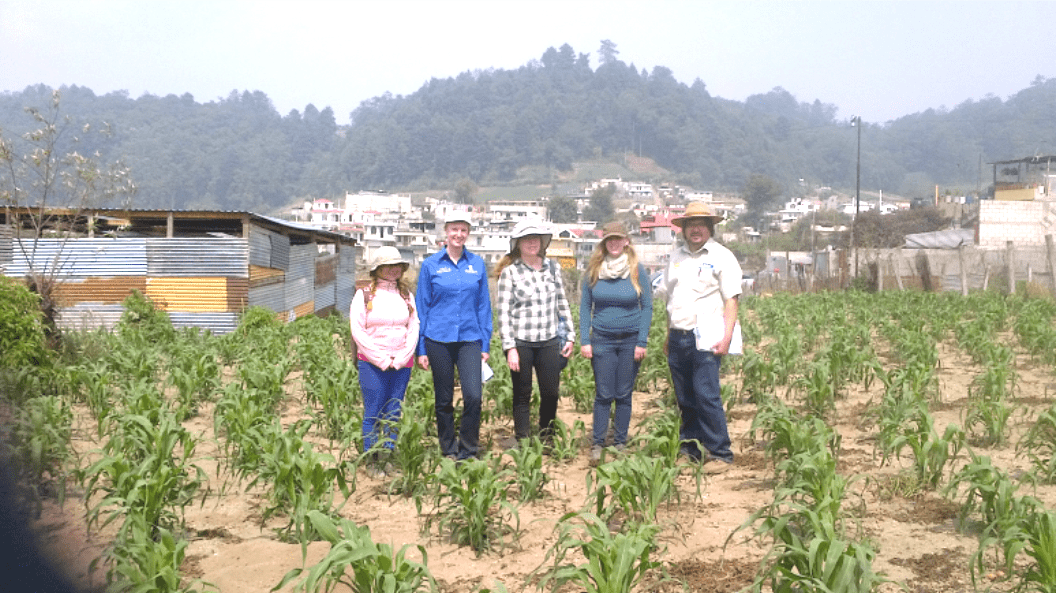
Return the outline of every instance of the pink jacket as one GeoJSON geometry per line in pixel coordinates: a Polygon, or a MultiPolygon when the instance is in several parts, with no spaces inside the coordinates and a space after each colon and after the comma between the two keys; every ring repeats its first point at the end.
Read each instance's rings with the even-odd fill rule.
{"type": "MultiPolygon", "coordinates": [[[[350,308],[350,320],[352,337],[357,344],[358,358],[384,370],[410,367],[413,362],[413,356],[419,337],[419,321],[416,313],[409,309],[408,304],[391,283],[379,282],[372,300],[372,309],[368,312],[365,305],[365,294],[369,287],[356,292],[350,308]]],[[[409,295],[410,303],[414,303],[414,295],[409,295]]]]}

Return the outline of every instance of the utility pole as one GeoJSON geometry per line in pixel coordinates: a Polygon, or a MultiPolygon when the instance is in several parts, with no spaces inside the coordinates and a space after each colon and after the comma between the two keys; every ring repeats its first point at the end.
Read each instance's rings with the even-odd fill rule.
{"type": "Polygon", "coordinates": [[[855,235],[855,229],[860,208],[860,174],[861,168],[860,164],[861,146],[861,116],[856,116],[852,118],[852,125],[856,125],[857,129],[857,154],[856,177],[855,212],[855,216],[852,222],[851,235],[851,248],[854,252],[854,276],[856,280],[858,276],[858,252],[856,248],[855,235]]]}

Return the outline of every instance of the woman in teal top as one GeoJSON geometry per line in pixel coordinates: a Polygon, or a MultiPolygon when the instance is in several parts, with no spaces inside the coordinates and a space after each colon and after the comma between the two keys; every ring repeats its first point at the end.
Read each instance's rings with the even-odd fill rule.
{"type": "Polygon", "coordinates": [[[592,462],[599,461],[609,428],[610,414],[614,428],[612,445],[621,450],[626,444],[632,409],[632,392],[641,362],[645,356],[652,313],[652,297],[645,268],[639,262],[624,226],[618,222],[610,222],[603,227],[603,235],[590,259],[583,284],[580,310],[581,354],[591,360],[595,377],[596,391],[593,415],[593,435],[592,462]]]}

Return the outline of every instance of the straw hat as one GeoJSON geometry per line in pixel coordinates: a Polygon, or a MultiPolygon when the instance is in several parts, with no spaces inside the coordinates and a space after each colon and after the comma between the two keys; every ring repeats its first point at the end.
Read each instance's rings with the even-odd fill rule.
{"type": "Polygon", "coordinates": [[[403,259],[399,252],[395,247],[389,246],[384,246],[377,249],[372,255],[369,265],[369,271],[372,272],[376,271],[378,267],[385,265],[403,265],[405,272],[409,266],[409,262],[403,259]]]}
{"type": "Polygon", "coordinates": [[[629,238],[625,225],[621,222],[617,221],[613,221],[605,224],[602,228],[602,236],[600,242],[603,243],[608,239],[613,237],[624,238],[629,238]]]}
{"type": "Polygon", "coordinates": [[[525,237],[535,235],[540,236],[541,242],[541,251],[545,251],[552,239],[552,232],[543,220],[520,220],[514,227],[511,233],[510,248],[511,253],[516,248],[518,240],[525,237]]]}
{"type": "Polygon", "coordinates": [[[686,221],[696,218],[710,219],[714,223],[720,222],[724,219],[724,215],[714,213],[712,209],[707,205],[701,202],[692,202],[687,205],[684,215],[673,218],[670,222],[678,227],[683,228],[686,221]]]}

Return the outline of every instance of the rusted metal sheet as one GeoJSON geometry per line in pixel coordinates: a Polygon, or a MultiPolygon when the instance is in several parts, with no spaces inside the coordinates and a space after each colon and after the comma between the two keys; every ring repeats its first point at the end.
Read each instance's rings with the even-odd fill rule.
{"type": "Polygon", "coordinates": [[[235,238],[198,237],[196,238],[178,238],[148,239],[146,244],[148,277],[248,277],[249,269],[249,248],[247,240],[235,238]]]}
{"type": "Polygon", "coordinates": [[[315,277],[314,279],[316,287],[332,283],[336,279],[338,264],[338,257],[336,254],[323,257],[320,257],[315,260],[315,277]]]}
{"type": "Polygon", "coordinates": [[[71,307],[83,303],[90,303],[112,305],[120,305],[135,289],[146,294],[147,279],[142,276],[137,277],[120,276],[107,278],[70,278],[59,280],[55,290],[55,301],[61,307],[71,307]]]}
{"type": "Polygon", "coordinates": [[[285,271],[278,269],[258,266],[251,264],[249,274],[249,286],[254,287],[263,286],[271,284],[281,284],[285,278],[285,271]]]}
{"type": "Polygon", "coordinates": [[[292,309],[293,315],[293,319],[300,318],[308,315],[314,313],[315,309],[315,305],[313,301],[309,301],[292,309]]]}
{"type": "Polygon", "coordinates": [[[146,239],[123,239],[102,238],[98,239],[68,239],[12,240],[11,264],[4,272],[7,276],[22,277],[31,272],[40,273],[55,273],[57,277],[80,278],[127,276],[147,276],[146,239]]]}
{"type": "Polygon", "coordinates": [[[244,278],[202,277],[164,277],[147,279],[146,294],[162,308],[170,312],[240,312],[248,301],[248,280],[244,278]]]}

